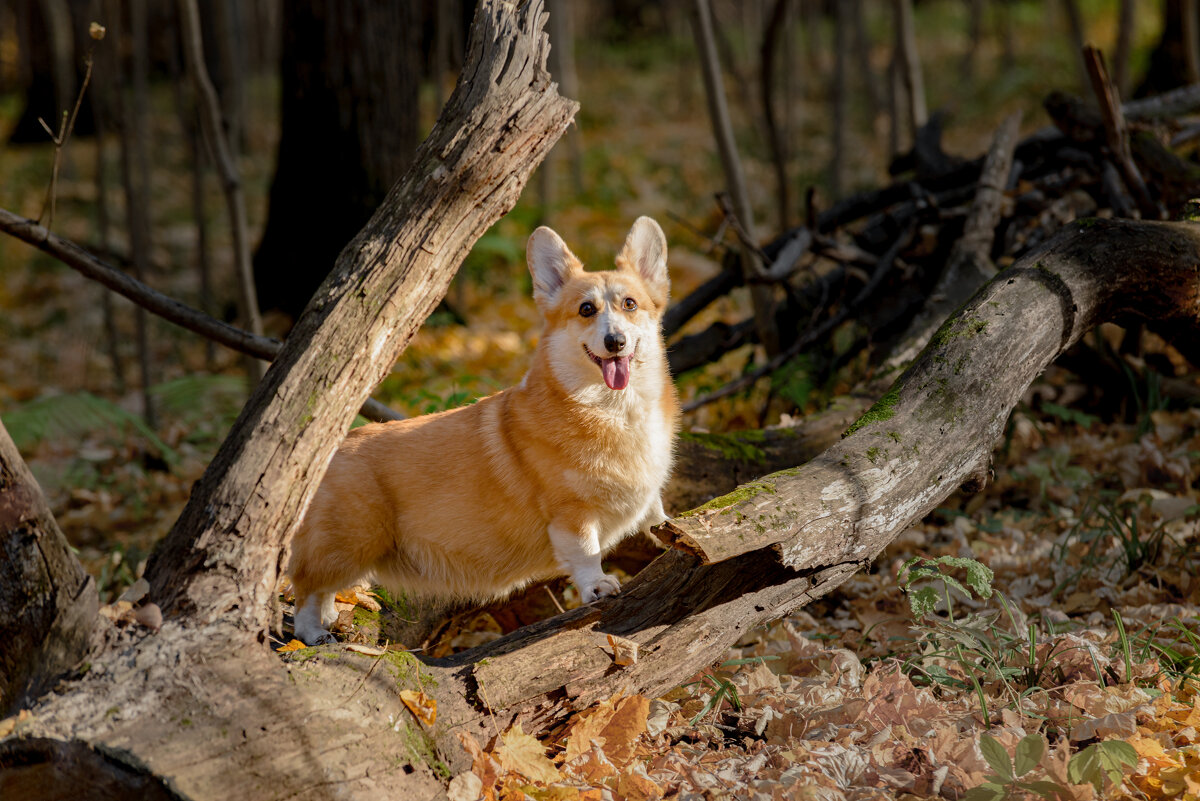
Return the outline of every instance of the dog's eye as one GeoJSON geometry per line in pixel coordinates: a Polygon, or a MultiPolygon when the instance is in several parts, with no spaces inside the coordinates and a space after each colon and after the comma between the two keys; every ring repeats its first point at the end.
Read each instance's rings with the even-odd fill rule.
{"type": "Polygon", "coordinates": [[[627,311],[635,311],[638,307],[637,302],[632,298],[626,298],[623,303],[623,308],[627,311]]]}
{"type": "Polygon", "coordinates": [[[590,302],[583,302],[579,309],[579,314],[583,317],[591,317],[597,312],[596,307],[590,302]]]}

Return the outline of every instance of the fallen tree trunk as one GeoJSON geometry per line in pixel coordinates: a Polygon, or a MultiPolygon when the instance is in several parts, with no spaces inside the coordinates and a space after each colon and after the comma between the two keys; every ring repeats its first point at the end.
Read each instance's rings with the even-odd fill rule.
{"type": "Polygon", "coordinates": [[[935,333],[927,347],[896,383],[849,431],[850,435],[802,468],[765,477],[667,524],[666,535],[677,546],[711,564],[762,548],[774,548],[788,567],[805,570],[837,560],[870,558],[913,520],[923,516],[962,482],[986,477],[993,444],[1023,392],[1050,362],[1097,324],[1131,315],[1153,320],[1200,319],[1200,227],[1190,222],[1162,223],[1091,219],[1072,224],[1049,244],[1025,257],[993,279],[935,333]]]}

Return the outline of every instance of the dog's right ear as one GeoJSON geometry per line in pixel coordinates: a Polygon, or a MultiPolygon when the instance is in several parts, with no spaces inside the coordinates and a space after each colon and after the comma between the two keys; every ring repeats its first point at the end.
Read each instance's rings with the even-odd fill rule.
{"type": "Polygon", "coordinates": [[[549,227],[541,226],[533,232],[528,240],[526,250],[527,262],[533,281],[535,302],[543,312],[553,304],[558,293],[566,281],[571,272],[577,269],[578,262],[559,235],[549,227]]]}

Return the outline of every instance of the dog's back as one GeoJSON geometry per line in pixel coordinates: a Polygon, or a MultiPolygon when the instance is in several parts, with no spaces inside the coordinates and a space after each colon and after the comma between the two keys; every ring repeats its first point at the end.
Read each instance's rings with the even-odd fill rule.
{"type": "Polygon", "coordinates": [[[296,636],[307,642],[331,640],[325,628],[333,614],[331,593],[365,577],[416,596],[481,600],[500,597],[530,582],[566,572],[573,576],[585,601],[617,591],[616,582],[600,571],[599,556],[626,535],[663,519],[660,495],[669,473],[678,409],[658,326],[666,303],[665,242],[657,225],[645,218],[636,224],[614,272],[586,273],[553,232],[541,228],[530,240],[530,259],[537,301],[547,325],[523,383],[463,408],[403,421],[365,426],[352,432],[334,457],[293,543],[291,572],[297,598],[296,636]],[[636,234],[652,239],[649,271],[639,270],[636,234]]]}

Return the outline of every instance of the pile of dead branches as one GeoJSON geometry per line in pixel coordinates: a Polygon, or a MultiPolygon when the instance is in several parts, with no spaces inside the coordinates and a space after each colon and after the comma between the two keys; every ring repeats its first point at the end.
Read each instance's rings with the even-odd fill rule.
{"type": "MultiPolygon", "coordinates": [[[[1044,100],[1052,125],[1018,140],[1016,119],[1010,119],[998,130],[988,155],[968,160],[945,154],[941,144],[945,115],[935,114],[919,132],[913,149],[892,162],[893,183],[857,194],[821,210],[809,192],[806,224],[785,232],[761,248],[743,240],[731,242],[723,258],[723,270],[669,310],[664,325],[670,337],[710,303],[745,283],[739,259],[742,245],[751,244],[759,259],[753,280],[774,286],[778,300],[774,313],[780,348],[769,361],[717,392],[692,402],[693,408],[743,389],[801,352],[809,353],[820,381],[869,351],[869,366],[901,366],[916,354],[914,335],[941,321],[999,268],[1007,266],[1048,240],[1066,223],[1080,218],[1176,218],[1200,189],[1200,163],[1179,153],[1190,151],[1200,134],[1200,121],[1188,117],[1200,109],[1200,90],[1192,86],[1160,97],[1118,106],[1109,99],[1097,108],[1078,98],[1054,92],[1044,100]],[[843,326],[853,331],[851,346],[835,351],[828,343],[843,326]]],[[[739,322],[720,322],[676,339],[670,347],[670,365],[676,375],[713,362],[736,348],[760,341],[753,316],[739,322]]],[[[1200,351],[1174,327],[1155,325],[1155,331],[1177,347],[1193,366],[1200,365],[1200,351]]],[[[727,216],[713,247],[742,231],[735,218],[727,216]]]]}

